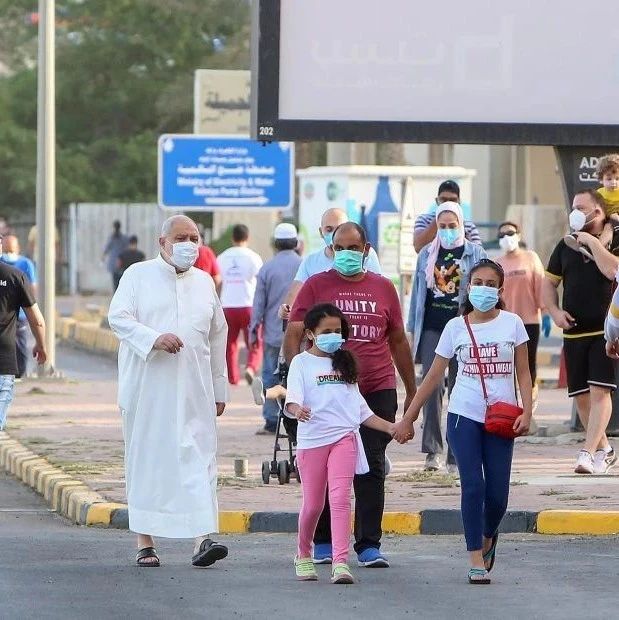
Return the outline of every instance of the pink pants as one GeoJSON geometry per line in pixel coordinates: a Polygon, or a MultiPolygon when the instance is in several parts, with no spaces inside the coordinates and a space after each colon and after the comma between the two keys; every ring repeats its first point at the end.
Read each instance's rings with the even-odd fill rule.
{"type": "Polygon", "coordinates": [[[249,327],[251,319],[252,307],[245,308],[224,308],[224,312],[228,326],[227,348],[226,357],[228,372],[228,376],[230,384],[234,385],[238,384],[240,377],[240,372],[238,362],[238,337],[242,333],[248,353],[247,361],[246,365],[257,374],[260,364],[262,356],[262,341],[261,334],[259,331],[257,343],[252,347],[249,342],[249,327]]]}
{"type": "Polygon", "coordinates": [[[328,487],[331,516],[333,563],[347,563],[351,526],[351,494],[357,454],[357,439],[352,432],[335,443],[317,448],[297,450],[297,462],[300,470],[303,501],[299,517],[298,550],[298,558],[311,558],[311,545],[317,524],[324,507],[327,486],[328,487]]]}

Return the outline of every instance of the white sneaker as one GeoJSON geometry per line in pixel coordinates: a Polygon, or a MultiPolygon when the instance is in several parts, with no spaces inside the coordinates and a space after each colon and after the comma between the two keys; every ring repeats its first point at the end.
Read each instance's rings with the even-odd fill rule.
{"type": "Polygon", "coordinates": [[[575,469],[574,468],[575,473],[584,474],[594,474],[594,461],[592,456],[589,452],[585,450],[581,450],[579,453],[575,469]]]}
{"type": "Polygon", "coordinates": [[[614,449],[607,453],[605,450],[596,450],[594,457],[594,474],[605,474],[616,464],[618,459],[614,449]]]}
{"type": "Polygon", "coordinates": [[[266,401],[265,397],[265,393],[263,381],[260,377],[255,377],[252,381],[250,388],[256,405],[264,405],[266,401]]]}
{"type": "Polygon", "coordinates": [[[438,454],[427,453],[424,466],[424,471],[438,471],[442,466],[442,460],[438,454]]]}

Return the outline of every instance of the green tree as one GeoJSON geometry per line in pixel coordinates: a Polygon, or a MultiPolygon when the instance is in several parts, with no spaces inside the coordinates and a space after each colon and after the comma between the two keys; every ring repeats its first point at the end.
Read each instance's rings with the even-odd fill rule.
{"type": "MultiPolygon", "coordinates": [[[[156,195],[156,140],[160,133],[190,131],[193,115],[193,72],[199,68],[247,68],[249,64],[249,6],[246,0],[67,0],[57,6],[56,104],[57,108],[57,192],[60,205],[77,200],[104,201],[153,201],[156,195]]],[[[30,209],[34,203],[36,156],[36,27],[27,19],[36,2],[0,0],[0,27],[12,27],[9,37],[0,44],[0,60],[9,68],[9,75],[0,79],[0,205],[30,209]]]]}

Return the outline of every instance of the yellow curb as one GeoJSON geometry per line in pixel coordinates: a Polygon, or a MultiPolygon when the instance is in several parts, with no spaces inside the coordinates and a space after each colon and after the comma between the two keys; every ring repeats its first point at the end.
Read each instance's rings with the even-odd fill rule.
{"type": "Polygon", "coordinates": [[[31,474],[32,481],[30,485],[35,491],[41,494],[42,493],[39,489],[39,482],[41,478],[44,474],[59,473],[58,469],[52,466],[48,462],[43,465],[34,468],[31,474]]]}
{"type": "Polygon", "coordinates": [[[5,468],[12,474],[16,475],[17,471],[17,459],[22,457],[35,456],[30,450],[26,449],[16,450],[8,454],[5,464],[5,468]]]}
{"type": "Polygon", "coordinates": [[[537,517],[537,532],[541,534],[570,534],[593,535],[610,535],[619,533],[619,511],[573,511],[550,510],[540,512],[537,517]]]}
{"type": "Polygon", "coordinates": [[[36,468],[41,468],[41,470],[48,467],[49,463],[42,457],[38,457],[37,459],[31,461],[27,461],[24,465],[22,469],[21,476],[22,481],[30,486],[34,486],[34,479],[35,473],[38,469],[36,468]]]}
{"type": "Polygon", "coordinates": [[[247,533],[249,530],[249,524],[252,513],[247,511],[219,511],[219,533],[228,534],[247,533]]]}
{"type": "Polygon", "coordinates": [[[15,459],[15,475],[19,478],[23,480],[24,477],[23,472],[25,465],[33,461],[38,460],[39,456],[32,452],[28,455],[24,455],[20,456],[15,459]]]}
{"type": "Polygon", "coordinates": [[[89,507],[85,524],[90,526],[94,525],[105,526],[109,526],[111,522],[112,514],[114,510],[126,508],[126,505],[117,503],[107,503],[103,502],[93,504],[89,507]]]}
{"type": "Polygon", "coordinates": [[[76,487],[85,487],[84,483],[76,480],[61,480],[50,483],[50,503],[53,510],[58,511],[61,505],[62,494],[67,488],[76,487]]]}
{"type": "Polygon", "coordinates": [[[79,493],[84,493],[93,492],[83,482],[81,485],[77,485],[63,488],[60,493],[60,499],[57,510],[66,517],[71,518],[69,514],[69,505],[70,499],[74,494],[79,493]]]}
{"type": "Polygon", "coordinates": [[[75,523],[84,525],[81,521],[82,506],[92,504],[101,500],[101,496],[97,493],[89,489],[84,491],[77,489],[71,490],[68,496],[68,503],[65,515],[70,520],[75,523]]]}
{"type": "Polygon", "coordinates": [[[50,473],[46,473],[41,475],[38,482],[38,492],[42,494],[45,499],[49,502],[51,498],[52,483],[62,480],[71,480],[70,476],[59,471],[58,469],[50,473]]]}
{"type": "Polygon", "coordinates": [[[388,512],[383,514],[382,527],[384,533],[400,534],[405,535],[417,535],[421,533],[421,513],[392,512],[388,512]]]}

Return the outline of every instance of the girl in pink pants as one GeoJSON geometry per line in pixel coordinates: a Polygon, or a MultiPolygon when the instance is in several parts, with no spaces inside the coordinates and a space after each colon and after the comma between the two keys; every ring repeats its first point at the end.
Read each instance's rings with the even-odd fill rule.
{"type": "Polygon", "coordinates": [[[320,304],[310,309],[304,320],[305,335],[312,346],[306,351],[294,357],[289,368],[285,412],[290,417],[296,417],[299,422],[297,434],[297,461],[301,478],[303,501],[299,517],[298,550],[294,561],[297,578],[301,580],[317,580],[317,574],[312,560],[311,545],[316,527],[324,506],[327,486],[329,492],[333,553],[331,583],[355,583],[347,563],[348,556],[351,518],[351,490],[355,473],[362,474],[369,470],[358,428],[362,424],[392,435],[395,425],[374,415],[358,390],[356,361],[350,352],[340,349],[348,338],[349,330],[347,320],[338,308],[330,304],[320,304]]]}

